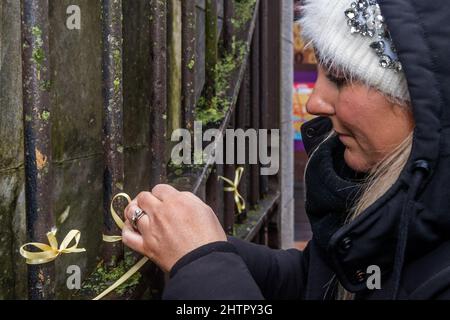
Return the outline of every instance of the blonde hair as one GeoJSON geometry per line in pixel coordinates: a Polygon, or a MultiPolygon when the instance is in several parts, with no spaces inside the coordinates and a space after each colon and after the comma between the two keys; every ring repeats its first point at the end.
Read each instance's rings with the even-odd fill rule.
{"type": "MultiPolygon", "coordinates": [[[[407,163],[411,152],[413,140],[413,132],[387,156],[374,167],[371,170],[366,180],[363,184],[363,190],[361,195],[350,212],[346,222],[349,223],[356,219],[359,215],[386,193],[398,179],[400,175],[407,163]]],[[[346,290],[339,282],[338,285],[337,300],[353,300],[354,295],[346,290]]]]}

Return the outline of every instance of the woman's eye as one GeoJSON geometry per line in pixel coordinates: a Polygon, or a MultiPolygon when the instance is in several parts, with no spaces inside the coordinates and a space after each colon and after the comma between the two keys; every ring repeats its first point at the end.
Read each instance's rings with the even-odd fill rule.
{"type": "Polygon", "coordinates": [[[342,77],[338,77],[331,74],[327,74],[327,77],[329,81],[335,84],[338,88],[342,87],[346,85],[347,81],[346,79],[342,77]]]}

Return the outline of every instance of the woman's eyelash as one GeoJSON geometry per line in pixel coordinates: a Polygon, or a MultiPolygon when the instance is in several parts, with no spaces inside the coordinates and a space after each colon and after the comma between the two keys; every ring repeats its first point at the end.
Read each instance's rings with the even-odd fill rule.
{"type": "Polygon", "coordinates": [[[337,77],[331,74],[327,74],[327,76],[328,80],[334,83],[337,87],[341,87],[345,85],[347,82],[347,80],[345,78],[341,77],[337,77]]]}

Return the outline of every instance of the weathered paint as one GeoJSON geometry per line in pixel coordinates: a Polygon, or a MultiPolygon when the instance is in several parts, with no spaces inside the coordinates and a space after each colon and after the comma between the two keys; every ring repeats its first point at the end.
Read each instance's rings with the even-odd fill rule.
{"type": "MultiPolygon", "coordinates": [[[[168,37],[168,119],[168,128],[167,143],[169,146],[166,151],[170,152],[171,148],[174,144],[170,141],[170,137],[173,131],[182,127],[182,54],[182,2],[179,0],[170,0],[168,3],[168,37]]],[[[170,156],[170,154],[166,154],[167,160],[170,156]]]]}
{"type": "Polygon", "coordinates": [[[182,1],[182,97],[183,121],[184,127],[189,130],[193,130],[193,124],[195,116],[195,110],[196,98],[195,89],[196,85],[195,80],[195,74],[197,70],[196,56],[197,30],[196,22],[197,23],[195,1],[182,1]]]}
{"type": "MultiPolygon", "coordinates": [[[[118,193],[123,192],[124,176],[124,163],[123,152],[119,152],[123,149],[123,121],[122,58],[122,0],[102,0],[102,18],[103,46],[102,63],[103,85],[103,134],[104,156],[103,201],[104,234],[111,235],[120,234],[120,230],[112,218],[110,211],[110,204],[113,196],[118,193]]],[[[114,266],[123,256],[123,245],[119,242],[109,243],[103,245],[103,259],[107,265],[114,266]]]]}
{"type": "Polygon", "coordinates": [[[152,84],[151,95],[151,120],[150,137],[151,159],[151,169],[150,186],[166,181],[166,168],[168,161],[166,157],[167,120],[167,9],[166,2],[158,0],[150,0],[150,19],[151,45],[150,59],[153,67],[150,75],[152,84]]]}
{"type": "MultiPolygon", "coordinates": [[[[22,39],[23,93],[24,129],[25,147],[25,171],[26,193],[26,223],[28,240],[32,242],[47,242],[46,233],[50,231],[54,225],[52,202],[52,171],[51,124],[41,114],[50,113],[50,96],[47,86],[42,84],[49,82],[51,74],[49,54],[49,33],[48,0],[39,1],[26,0],[22,1],[22,39]]],[[[28,265],[28,295],[30,299],[53,299],[55,294],[55,266],[53,261],[42,265],[28,265]]]]}

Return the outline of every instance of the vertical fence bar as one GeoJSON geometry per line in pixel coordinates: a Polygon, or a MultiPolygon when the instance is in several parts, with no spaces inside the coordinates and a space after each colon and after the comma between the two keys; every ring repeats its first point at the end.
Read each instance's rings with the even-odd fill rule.
{"type": "Polygon", "coordinates": [[[281,87],[281,70],[281,39],[280,35],[281,31],[281,10],[282,2],[276,1],[268,1],[268,11],[271,15],[268,15],[266,40],[267,38],[268,51],[270,54],[271,63],[267,64],[269,68],[269,73],[271,77],[271,81],[268,83],[269,87],[268,91],[269,95],[268,112],[270,116],[268,119],[268,129],[280,129],[280,121],[281,95],[280,91],[281,87]]]}
{"type": "MultiPolygon", "coordinates": [[[[251,77],[251,55],[249,55],[247,63],[247,68],[245,76],[245,114],[245,130],[248,130],[252,128],[252,105],[251,100],[252,96],[251,77]]],[[[246,154],[247,162],[245,166],[246,175],[244,177],[246,181],[246,201],[247,213],[252,207],[249,199],[251,192],[251,166],[250,162],[254,155],[250,146],[251,141],[249,141],[246,146],[246,154]]],[[[255,145],[257,145],[257,137],[255,140],[255,145]]],[[[251,51],[251,42],[249,45],[251,51]]],[[[256,130],[256,138],[258,134],[256,130]]],[[[247,217],[247,215],[244,216],[247,217]]]]}
{"type": "MultiPolygon", "coordinates": [[[[257,130],[259,130],[260,126],[260,58],[260,19],[257,19],[254,33],[251,46],[251,121],[251,126],[257,130]]],[[[251,176],[249,201],[252,206],[256,206],[260,198],[260,171],[259,164],[251,165],[251,176]]]]}
{"type": "Polygon", "coordinates": [[[196,6],[195,1],[182,1],[182,99],[183,121],[184,127],[192,132],[195,115],[195,105],[196,101],[195,92],[195,74],[197,62],[196,58],[196,6]]]}
{"type": "Polygon", "coordinates": [[[233,25],[234,7],[234,1],[230,1],[226,0],[224,2],[224,17],[223,40],[224,52],[231,52],[232,48],[233,37],[234,31],[233,25]]]}
{"type": "Polygon", "coordinates": [[[166,1],[154,0],[150,0],[150,28],[152,45],[151,46],[151,62],[152,68],[151,79],[153,84],[151,94],[151,125],[150,132],[151,154],[151,164],[150,185],[153,186],[160,183],[164,183],[167,179],[166,166],[167,168],[166,149],[167,125],[167,23],[167,7],[166,1]]]}
{"type": "MultiPolygon", "coordinates": [[[[269,53],[269,46],[268,9],[268,0],[261,0],[260,22],[261,38],[261,52],[260,56],[261,76],[261,98],[260,121],[260,129],[268,129],[269,95],[270,81],[268,64],[269,66],[269,53]]],[[[269,189],[269,180],[267,176],[260,176],[260,190],[262,195],[268,194],[269,189]]]]}
{"type": "MultiPolygon", "coordinates": [[[[113,196],[118,193],[123,192],[124,178],[123,133],[123,101],[122,48],[122,0],[102,0],[102,33],[103,49],[102,53],[103,105],[103,134],[104,156],[104,195],[103,199],[104,233],[108,235],[120,234],[120,230],[113,220],[109,208],[113,196]]],[[[104,243],[103,252],[103,258],[106,265],[111,266],[115,265],[118,259],[123,258],[123,246],[121,242],[115,242],[113,243],[104,243]]]]}
{"type": "MultiPolygon", "coordinates": [[[[232,235],[234,231],[235,216],[236,210],[236,206],[233,194],[232,192],[224,192],[224,229],[227,234],[232,235]]],[[[224,152],[226,161],[224,167],[224,176],[232,181],[234,180],[235,172],[235,167],[236,153],[234,148],[233,152],[234,156],[233,161],[228,161],[229,153],[232,151],[227,149],[226,147],[224,152]],[[228,164],[232,162],[234,164],[228,164]]],[[[229,124],[228,128],[235,129],[235,117],[236,116],[232,115],[229,124]]],[[[231,135],[224,136],[225,145],[232,144],[227,140],[235,137],[231,135]]]]}
{"type": "Polygon", "coordinates": [[[224,198],[223,187],[224,189],[223,181],[218,176],[223,176],[224,172],[223,171],[223,164],[216,164],[213,169],[207,181],[206,188],[207,192],[206,193],[206,201],[208,205],[210,205],[213,210],[216,214],[222,226],[224,222],[224,198]]]}
{"type": "Polygon", "coordinates": [[[278,97],[280,107],[277,113],[278,117],[277,122],[280,129],[280,148],[279,153],[280,157],[278,180],[279,190],[281,191],[280,204],[280,247],[285,248],[292,247],[294,240],[294,207],[294,147],[293,143],[294,137],[292,127],[292,104],[293,96],[292,92],[293,74],[293,62],[294,48],[292,39],[293,33],[293,16],[292,3],[286,2],[280,2],[277,8],[276,18],[279,31],[278,35],[279,67],[279,76],[278,97]]]}
{"type": "MultiPolygon", "coordinates": [[[[224,1],[224,13],[223,42],[223,52],[231,52],[232,48],[233,34],[234,33],[232,20],[234,15],[234,8],[233,1],[224,1]]],[[[224,192],[223,195],[224,207],[223,220],[223,224],[226,234],[232,235],[234,230],[235,216],[235,204],[233,194],[229,192],[224,192]]],[[[231,164],[227,164],[223,166],[223,175],[229,179],[233,180],[235,173],[235,165],[231,164]]],[[[232,114],[230,121],[229,128],[234,128],[235,117],[232,114]]],[[[225,156],[224,160],[227,159],[227,153],[225,150],[224,155],[225,156]]],[[[227,137],[224,137],[224,144],[226,141],[227,137]]],[[[225,163],[229,163],[226,160],[225,163]]],[[[226,186],[223,183],[222,186],[226,186]]]]}
{"type": "Polygon", "coordinates": [[[206,44],[205,60],[206,74],[206,96],[208,102],[216,95],[215,89],[216,81],[216,67],[218,60],[218,23],[217,4],[217,0],[206,0],[205,15],[206,15],[205,22],[205,30],[206,34],[205,38],[206,44]]]}
{"type": "MultiPolygon", "coordinates": [[[[39,242],[48,243],[46,233],[50,231],[54,225],[52,202],[52,163],[51,130],[50,118],[51,114],[49,90],[51,72],[50,68],[48,4],[48,0],[22,0],[22,51],[23,85],[24,136],[25,150],[26,214],[27,239],[31,242],[39,242]]],[[[28,295],[30,299],[53,299],[55,295],[55,266],[53,261],[43,265],[28,265],[28,295]]]]}
{"type": "MultiPolygon", "coordinates": [[[[265,232],[267,235],[267,245],[271,248],[280,248],[280,232],[279,225],[278,221],[273,221],[278,219],[277,215],[268,222],[267,227],[267,232],[265,232]]],[[[275,212],[279,210],[278,206],[274,208],[275,212]]]]}
{"type": "Polygon", "coordinates": [[[266,246],[269,245],[269,219],[267,216],[264,221],[264,225],[262,231],[262,237],[261,244],[266,245],[266,246]]]}
{"type": "MultiPolygon", "coordinates": [[[[167,100],[168,106],[168,145],[171,146],[172,144],[170,137],[173,131],[182,127],[183,115],[181,102],[182,98],[183,84],[182,79],[184,56],[182,52],[183,37],[182,20],[182,1],[178,0],[168,0],[168,35],[168,91],[167,100]]],[[[169,158],[171,154],[167,154],[167,158],[169,158]]],[[[168,152],[171,148],[167,148],[168,152]]]]}
{"type": "MultiPolygon", "coordinates": [[[[241,85],[237,104],[236,117],[236,127],[245,131],[249,128],[248,123],[249,115],[248,110],[250,107],[249,99],[250,101],[250,85],[249,81],[250,71],[250,67],[247,63],[247,65],[241,85]]],[[[248,163],[249,159],[249,153],[248,149],[251,145],[245,139],[244,150],[240,150],[239,145],[238,147],[236,156],[245,156],[245,164],[238,164],[244,168],[244,172],[238,188],[242,196],[245,200],[247,209],[248,209],[248,187],[249,167],[248,163]],[[240,155],[238,154],[244,151],[244,155],[240,155]]],[[[246,217],[246,213],[238,215],[238,222],[241,224],[246,217]]]]}

